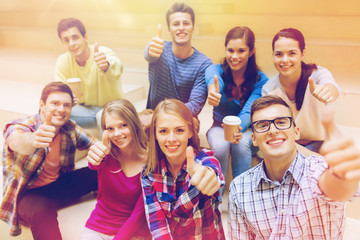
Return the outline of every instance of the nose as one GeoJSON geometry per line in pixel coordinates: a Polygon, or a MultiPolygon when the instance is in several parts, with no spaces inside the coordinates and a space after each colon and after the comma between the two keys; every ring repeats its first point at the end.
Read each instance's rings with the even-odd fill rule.
{"type": "Polygon", "coordinates": [[[170,140],[170,142],[175,140],[176,139],[175,135],[173,131],[170,131],[168,139],[169,142],[170,140]]]}
{"type": "Polygon", "coordinates": [[[69,43],[70,46],[74,45],[74,40],[70,38],[69,43]]]}
{"type": "Polygon", "coordinates": [[[271,134],[272,133],[277,133],[279,131],[276,127],[274,122],[271,122],[269,128],[268,132],[271,134]]]}
{"type": "Polygon", "coordinates": [[[288,61],[288,57],[287,54],[284,54],[282,58],[282,62],[287,62],[288,61]]]}

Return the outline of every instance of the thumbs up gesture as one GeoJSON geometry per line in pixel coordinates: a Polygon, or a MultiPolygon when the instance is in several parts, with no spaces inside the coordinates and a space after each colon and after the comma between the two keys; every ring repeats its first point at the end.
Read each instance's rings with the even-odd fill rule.
{"type": "Polygon", "coordinates": [[[333,116],[333,110],[331,106],[326,106],[324,110],[322,122],[326,132],[326,137],[324,143],[320,149],[320,153],[324,156],[329,166],[330,172],[339,177],[344,179],[353,180],[360,180],[360,151],[356,148],[354,143],[352,139],[348,137],[343,136],[337,128],[334,123],[333,116]]]}
{"type": "Polygon", "coordinates": [[[160,23],[158,26],[157,35],[151,39],[149,46],[149,50],[148,51],[150,56],[155,58],[159,58],[161,55],[163,51],[164,45],[164,41],[162,38],[162,26],[160,23]]]}
{"type": "Polygon", "coordinates": [[[99,52],[99,45],[97,41],[94,45],[94,60],[95,62],[102,71],[106,72],[109,67],[110,66],[108,60],[107,62],[106,56],[103,52],[99,52]]]}
{"type": "Polygon", "coordinates": [[[55,126],[52,126],[52,116],[53,112],[47,111],[45,117],[45,122],[39,126],[39,127],[34,133],[34,137],[33,144],[35,148],[42,148],[49,147],[50,144],[55,136],[56,129],[55,126]]]}
{"type": "Polygon", "coordinates": [[[195,162],[194,157],[194,153],[193,149],[190,145],[186,150],[187,164],[187,169],[190,176],[191,177],[190,184],[194,186],[205,195],[211,196],[212,195],[217,192],[220,187],[220,184],[214,170],[209,167],[206,167],[199,164],[195,162]]]}
{"type": "Polygon", "coordinates": [[[219,105],[222,95],[218,92],[220,91],[219,87],[218,76],[216,75],[214,75],[214,83],[209,85],[208,90],[208,100],[207,100],[209,105],[214,106],[214,107],[219,105]]]}
{"type": "Polygon", "coordinates": [[[90,164],[95,165],[99,165],[105,156],[109,154],[110,152],[110,145],[111,147],[109,140],[108,132],[109,131],[105,130],[102,135],[102,141],[99,141],[90,147],[87,157],[87,161],[88,160],[90,164]]]}
{"type": "Polygon", "coordinates": [[[337,96],[337,90],[334,86],[330,84],[322,85],[315,84],[314,79],[311,77],[309,77],[308,80],[310,91],[312,95],[320,101],[325,103],[329,103],[335,100],[337,96]],[[335,90],[335,94],[334,92],[335,90]]]}

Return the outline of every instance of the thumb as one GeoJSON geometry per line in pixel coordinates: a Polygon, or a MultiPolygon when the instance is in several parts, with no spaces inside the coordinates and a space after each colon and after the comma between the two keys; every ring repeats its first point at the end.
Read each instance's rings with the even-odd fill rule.
{"type": "Polygon", "coordinates": [[[311,77],[309,77],[308,80],[309,85],[311,93],[313,93],[315,89],[316,85],[313,78],[311,77]]]}
{"type": "Polygon", "coordinates": [[[188,146],[186,150],[187,167],[188,172],[190,176],[193,176],[194,172],[195,174],[195,169],[194,169],[196,164],[194,158],[194,152],[192,147],[190,146],[188,146]]]}
{"type": "Polygon", "coordinates": [[[157,32],[157,36],[158,38],[162,38],[162,25],[160,24],[158,24],[157,32]]]}
{"type": "Polygon", "coordinates": [[[102,136],[102,142],[104,146],[108,147],[109,143],[109,139],[108,132],[107,130],[104,130],[102,136]]]}
{"type": "Polygon", "coordinates": [[[45,122],[46,125],[51,125],[52,121],[52,111],[51,113],[50,111],[46,113],[46,117],[45,122]]]}
{"type": "Polygon", "coordinates": [[[94,47],[94,53],[98,53],[99,51],[99,46],[98,42],[95,42],[94,47]]]}
{"type": "Polygon", "coordinates": [[[334,122],[334,111],[332,106],[328,105],[327,104],[324,108],[322,115],[322,123],[324,127],[326,136],[325,137],[325,141],[329,141],[329,140],[337,138],[341,136],[341,134],[336,126],[334,122]]]}
{"type": "Polygon", "coordinates": [[[219,91],[219,86],[218,77],[219,76],[215,75],[214,76],[215,90],[218,94],[220,90],[219,91]]]}

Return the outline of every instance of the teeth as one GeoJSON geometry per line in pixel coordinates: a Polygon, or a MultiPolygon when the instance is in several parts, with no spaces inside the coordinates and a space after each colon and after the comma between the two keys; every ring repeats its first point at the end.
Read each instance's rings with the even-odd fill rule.
{"type": "Polygon", "coordinates": [[[167,146],[168,149],[175,149],[179,146],[167,146]]]}
{"type": "Polygon", "coordinates": [[[283,140],[275,140],[273,141],[269,141],[269,144],[277,144],[283,142],[283,140]]]}

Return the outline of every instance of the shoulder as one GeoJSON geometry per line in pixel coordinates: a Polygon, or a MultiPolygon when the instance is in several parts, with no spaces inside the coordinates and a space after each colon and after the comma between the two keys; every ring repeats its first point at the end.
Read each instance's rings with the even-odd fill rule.
{"type": "Polygon", "coordinates": [[[256,82],[256,84],[258,84],[262,86],[266,84],[269,80],[268,76],[262,72],[260,71],[258,71],[258,74],[260,78],[259,81],[256,82]]]}
{"type": "Polygon", "coordinates": [[[233,179],[230,185],[230,193],[233,197],[238,196],[239,198],[239,196],[243,198],[245,193],[249,193],[252,192],[252,189],[255,189],[260,180],[259,177],[262,167],[262,163],[259,163],[259,164],[243,173],[233,179]]]}
{"type": "Polygon", "coordinates": [[[224,73],[223,72],[223,70],[220,64],[213,64],[209,66],[208,66],[206,70],[206,72],[211,72],[209,73],[213,72],[216,72],[220,74],[224,73]]]}
{"type": "Polygon", "coordinates": [[[269,92],[279,87],[279,74],[276,74],[275,76],[270,79],[264,84],[263,88],[263,92],[266,91],[264,92],[269,92]]]}
{"type": "Polygon", "coordinates": [[[194,51],[194,52],[191,58],[194,62],[195,60],[197,61],[202,62],[208,66],[209,66],[213,64],[211,59],[201,52],[197,50],[197,49],[193,47],[194,51]]]}

